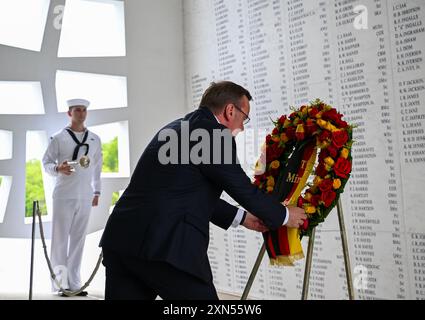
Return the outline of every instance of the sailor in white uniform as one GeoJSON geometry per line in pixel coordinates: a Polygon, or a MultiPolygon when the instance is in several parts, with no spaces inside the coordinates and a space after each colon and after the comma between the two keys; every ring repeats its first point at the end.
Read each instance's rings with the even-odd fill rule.
{"type": "MultiPolygon", "coordinates": [[[[51,262],[56,275],[62,280],[62,288],[74,291],[81,288],[80,269],[85,239],[91,208],[98,205],[101,188],[101,182],[100,178],[102,166],[102,158],[101,141],[99,137],[85,128],[84,123],[86,118],[89,101],[82,99],[73,99],[67,101],[69,109],[68,114],[71,121],[70,125],[51,137],[50,143],[43,157],[43,165],[47,173],[56,177],[55,187],[53,193],[53,214],[51,252],[51,262]],[[89,160],[89,166],[85,168],[78,164],[69,164],[68,162],[79,162],[82,157],[89,160]]],[[[59,290],[53,282],[54,291],[59,290]]],[[[88,294],[84,291],[79,295],[83,296],[88,294]]]]}

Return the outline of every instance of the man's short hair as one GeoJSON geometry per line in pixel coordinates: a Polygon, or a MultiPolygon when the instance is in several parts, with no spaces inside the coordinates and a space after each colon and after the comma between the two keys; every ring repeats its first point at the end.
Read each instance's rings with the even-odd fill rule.
{"type": "Polygon", "coordinates": [[[213,81],[203,94],[199,107],[206,107],[210,110],[215,114],[219,113],[223,110],[224,106],[230,103],[237,104],[243,96],[247,97],[249,101],[252,100],[252,96],[250,94],[248,90],[239,85],[229,81],[221,81],[216,83],[213,81]]]}

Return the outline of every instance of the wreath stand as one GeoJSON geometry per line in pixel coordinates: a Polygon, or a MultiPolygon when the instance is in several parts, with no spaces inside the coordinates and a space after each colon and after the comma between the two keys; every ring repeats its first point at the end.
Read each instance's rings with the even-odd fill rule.
{"type": "MultiPolygon", "coordinates": [[[[339,226],[342,244],[344,259],[346,277],[349,300],[355,300],[349,255],[348,244],[342,208],[341,199],[339,198],[337,202],[337,207],[339,226]]],[[[301,300],[307,300],[308,296],[309,284],[311,268],[313,250],[315,237],[315,229],[313,229],[310,237],[309,238],[307,253],[306,259],[302,293],[301,300]]],[[[263,243],[252,270],[242,295],[241,300],[246,300],[265,253],[265,244],[263,243]]]]}

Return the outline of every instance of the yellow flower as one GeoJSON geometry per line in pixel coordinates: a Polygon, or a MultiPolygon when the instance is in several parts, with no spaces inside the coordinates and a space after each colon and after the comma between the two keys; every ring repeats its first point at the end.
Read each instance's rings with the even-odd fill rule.
{"type": "Polygon", "coordinates": [[[328,170],[328,172],[332,170],[332,167],[327,164],[325,164],[325,168],[327,172],[328,170]]]}
{"type": "Polygon", "coordinates": [[[267,193],[268,192],[269,193],[273,191],[273,187],[269,186],[266,188],[267,193]]]}
{"type": "Polygon", "coordinates": [[[335,163],[333,159],[330,157],[326,157],[324,160],[325,164],[330,165],[328,166],[333,167],[334,163],[335,163]]]}
{"type": "Polygon", "coordinates": [[[323,112],[321,111],[317,113],[316,116],[317,119],[321,119],[323,112]]]}
{"type": "Polygon", "coordinates": [[[333,108],[329,105],[324,105],[323,109],[324,111],[328,111],[332,109],[333,108]]]}
{"type": "Polygon", "coordinates": [[[305,132],[304,127],[304,125],[302,124],[298,124],[296,130],[297,133],[301,133],[305,132]]]}
{"type": "Polygon", "coordinates": [[[341,180],[339,179],[334,179],[333,182],[333,188],[336,190],[340,188],[341,186],[341,180]]]}
{"type": "Polygon", "coordinates": [[[310,214],[314,214],[316,211],[316,207],[312,206],[309,206],[305,207],[305,213],[310,214]]]}
{"type": "Polygon", "coordinates": [[[324,120],[320,119],[319,118],[316,122],[318,126],[319,125],[321,128],[325,128],[325,127],[328,122],[324,120]]]}
{"type": "Polygon", "coordinates": [[[322,180],[319,176],[317,176],[315,177],[313,182],[315,186],[321,185],[320,184],[322,180]]]}
{"type": "Polygon", "coordinates": [[[345,159],[347,159],[349,154],[349,150],[347,148],[343,148],[340,153],[340,156],[345,159]]]}
{"type": "Polygon", "coordinates": [[[272,187],[273,188],[275,184],[274,178],[272,176],[268,176],[270,177],[267,177],[267,185],[268,187],[272,187]]]}
{"type": "Polygon", "coordinates": [[[321,149],[326,149],[330,144],[331,143],[327,141],[319,142],[317,138],[317,146],[321,149]]]}
{"type": "Polygon", "coordinates": [[[304,199],[309,202],[311,201],[312,195],[311,193],[307,192],[306,192],[304,196],[304,199]]]}
{"type": "Polygon", "coordinates": [[[284,122],[283,127],[286,128],[290,126],[291,125],[291,121],[288,119],[287,118],[284,122]]]}
{"type": "Polygon", "coordinates": [[[336,127],[329,122],[327,122],[325,126],[325,130],[326,129],[332,132],[337,129],[336,128],[336,127]]]}
{"type": "Polygon", "coordinates": [[[288,140],[289,142],[289,139],[285,133],[282,133],[280,137],[281,141],[283,141],[285,144],[288,140]]]}
{"type": "Polygon", "coordinates": [[[275,161],[271,162],[270,167],[273,169],[278,169],[280,165],[280,164],[279,160],[273,160],[275,161]]]}

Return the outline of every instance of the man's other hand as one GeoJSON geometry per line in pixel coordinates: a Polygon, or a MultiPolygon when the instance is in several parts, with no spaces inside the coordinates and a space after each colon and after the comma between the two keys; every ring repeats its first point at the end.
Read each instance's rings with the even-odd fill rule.
{"type": "Polygon", "coordinates": [[[303,225],[305,219],[306,221],[307,217],[303,208],[295,207],[287,207],[289,216],[288,220],[286,224],[287,227],[298,228],[303,225]]]}
{"type": "Polygon", "coordinates": [[[260,232],[265,232],[269,230],[262,220],[261,220],[249,212],[247,212],[246,215],[245,219],[242,225],[248,229],[260,232]]]}

